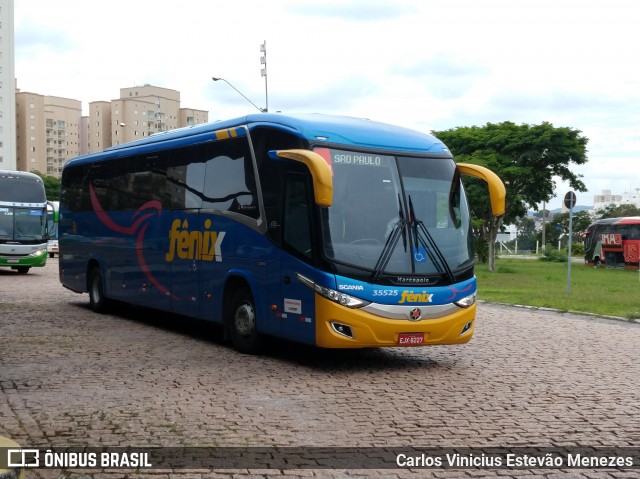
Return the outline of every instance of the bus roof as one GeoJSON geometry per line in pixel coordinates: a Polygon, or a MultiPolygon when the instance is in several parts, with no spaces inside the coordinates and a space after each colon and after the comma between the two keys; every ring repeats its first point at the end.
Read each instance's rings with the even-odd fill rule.
{"type": "Polygon", "coordinates": [[[287,131],[311,142],[323,142],[351,147],[370,147],[404,152],[444,154],[450,156],[450,152],[442,142],[431,135],[406,128],[359,118],[318,114],[299,114],[293,115],[277,113],[257,113],[229,120],[206,123],[155,134],[143,139],[108,148],[101,152],[82,156],[68,162],[73,164],[89,162],[180,146],[207,140],[210,134],[216,131],[246,126],[251,130],[260,127],[269,127],[287,131]]]}
{"type": "Polygon", "coordinates": [[[4,205],[19,206],[42,206],[46,201],[46,194],[43,180],[37,175],[30,172],[7,170],[0,170],[0,200],[4,205]]]}
{"type": "Polygon", "coordinates": [[[41,182],[42,184],[42,179],[37,175],[33,173],[24,171],[6,170],[0,169],[0,178],[21,178],[31,180],[37,182],[41,182]]]}
{"type": "Polygon", "coordinates": [[[602,219],[598,220],[593,223],[595,225],[617,225],[640,224],[640,216],[634,216],[632,217],[619,217],[602,219]]]}

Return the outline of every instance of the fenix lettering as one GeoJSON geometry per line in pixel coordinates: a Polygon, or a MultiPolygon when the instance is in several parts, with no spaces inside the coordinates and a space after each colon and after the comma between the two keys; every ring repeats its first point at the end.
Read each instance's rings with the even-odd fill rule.
{"type": "Polygon", "coordinates": [[[399,304],[408,303],[423,303],[432,302],[432,298],[433,294],[429,294],[424,291],[421,293],[412,293],[411,291],[405,290],[402,294],[399,304]]]}
{"type": "Polygon", "coordinates": [[[213,261],[222,262],[221,245],[226,233],[222,232],[210,231],[212,223],[209,219],[205,220],[204,225],[205,231],[191,230],[188,229],[189,225],[187,220],[177,219],[173,221],[169,235],[169,250],[165,256],[166,262],[172,262],[176,256],[180,259],[193,259],[207,261],[213,261]]]}

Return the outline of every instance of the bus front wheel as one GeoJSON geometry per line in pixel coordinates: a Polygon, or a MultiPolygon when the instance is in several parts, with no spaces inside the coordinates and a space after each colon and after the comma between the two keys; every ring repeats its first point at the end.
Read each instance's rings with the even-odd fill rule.
{"type": "Polygon", "coordinates": [[[245,288],[241,288],[235,292],[232,298],[227,319],[227,325],[228,331],[232,344],[237,351],[247,354],[254,354],[260,351],[263,341],[262,335],[258,332],[256,317],[256,310],[253,298],[251,292],[245,288]]]}
{"type": "Polygon", "coordinates": [[[92,310],[97,313],[104,313],[108,311],[110,301],[104,296],[104,285],[100,267],[94,267],[91,271],[89,277],[89,292],[90,306],[92,310]]]}

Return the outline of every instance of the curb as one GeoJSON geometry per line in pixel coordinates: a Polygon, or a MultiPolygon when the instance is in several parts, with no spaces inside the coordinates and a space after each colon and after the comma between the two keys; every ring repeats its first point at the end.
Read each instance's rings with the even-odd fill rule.
{"type": "Polygon", "coordinates": [[[603,315],[594,313],[569,310],[562,310],[546,307],[541,307],[528,305],[494,302],[483,300],[478,300],[478,303],[493,304],[502,306],[506,306],[527,309],[552,312],[560,314],[567,314],[585,316],[600,319],[612,320],[636,324],[640,324],[640,318],[628,318],[615,316],[603,315]]]}

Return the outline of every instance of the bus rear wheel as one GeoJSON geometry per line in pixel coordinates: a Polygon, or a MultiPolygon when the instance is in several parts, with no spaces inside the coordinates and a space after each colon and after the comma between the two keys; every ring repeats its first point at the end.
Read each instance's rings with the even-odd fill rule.
{"type": "Polygon", "coordinates": [[[251,292],[245,288],[241,288],[234,293],[228,310],[227,323],[228,332],[233,346],[237,351],[247,354],[256,354],[261,350],[263,343],[263,338],[258,330],[256,316],[256,310],[253,298],[251,292]]]}
{"type": "Polygon", "coordinates": [[[104,296],[104,285],[100,267],[95,267],[91,269],[89,276],[89,281],[88,285],[90,305],[93,312],[100,313],[104,313],[108,312],[110,304],[110,300],[104,296]]]}

